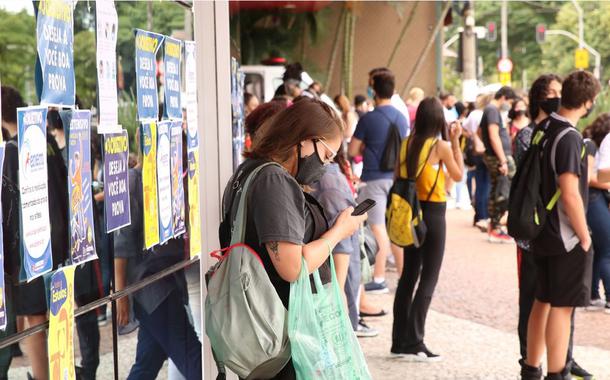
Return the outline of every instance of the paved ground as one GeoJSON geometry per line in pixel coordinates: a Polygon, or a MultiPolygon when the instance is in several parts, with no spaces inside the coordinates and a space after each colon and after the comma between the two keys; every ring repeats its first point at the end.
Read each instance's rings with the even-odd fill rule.
{"type": "MultiPolygon", "coordinates": [[[[444,264],[427,325],[426,343],[434,351],[443,355],[444,362],[431,364],[407,363],[389,357],[392,316],[368,319],[369,324],[379,329],[381,333],[379,337],[362,339],[361,343],[374,379],[391,380],[416,379],[497,379],[502,380],[517,379],[518,342],[516,334],[518,297],[515,247],[511,245],[491,245],[485,241],[485,235],[470,227],[471,212],[451,210],[448,214],[448,239],[444,264]]],[[[610,380],[610,315],[578,311],[577,318],[575,356],[583,366],[593,372],[598,380],[610,380]]],[[[137,334],[119,338],[119,357],[120,379],[125,378],[133,361],[137,334]]],[[[102,329],[103,354],[98,379],[112,379],[112,355],[109,351],[111,340],[109,325],[102,329]]],[[[395,272],[388,272],[388,280],[392,291],[389,295],[371,296],[374,301],[391,311],[397,276],[395,272]]],[[[24,359],[14,362],[9,378],[25,379],[24,359]]],[[[166,379],[168,374],[164,368],[159,378],[166,379]]]]}
{"type": "MultiPolygon", "coordinates": [[[[511,245],[491,245],[484,240],[484,235],[470,227],[471,213],[463,211],[449,211],[448,216],[448,239],[445,259],[439,283],[427,324],[426,342],[432,350],[443,355],[445,361],[433,364],[407,363],[390,359],[389,354],[391,338],[391,316],[369,320],[369,324],[379,329],[381,333],[378,338],[360,339],[374,379],[395,380],[408,378],[419,379],[516,379],[519,369],[517,363],[519,357],[516,331],[518,310],[517,303],[518,296],[515,247],[511,245]]],[[[581,365],[593,372],[598,380],[610,379],[610,315],[578,311],[577,318],[575,356],[581,365]]],[[[391,272],[388,277],[392,290],[389,295],[377,296],[376,302],[391,310],[397,274],[391,272]]]]}

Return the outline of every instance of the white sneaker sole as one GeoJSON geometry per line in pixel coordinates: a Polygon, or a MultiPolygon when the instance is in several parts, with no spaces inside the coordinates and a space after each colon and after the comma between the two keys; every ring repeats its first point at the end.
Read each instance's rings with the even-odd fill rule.
{"type": "Polygon", "coordinates": [[[394,359],[403,361],[407,362],[430,363],[435,363],[440,362],[443,360],[441,356],[431,358],[424,355],[413,354],[391,353],[390,356],[394,359]]]}
{"type": "Polygon", "coordinates": [[[390,292],[388,288],[387,287],[383,289],[365,290],[366,293],[371,294],[387,294],[390,292]]]}
{"type": "Polygon", "coordinates": [[[508,240],[491,237],[488,237],[488,242],[494,244],[513,244],[514,242],[514,240],[508,240]]]}

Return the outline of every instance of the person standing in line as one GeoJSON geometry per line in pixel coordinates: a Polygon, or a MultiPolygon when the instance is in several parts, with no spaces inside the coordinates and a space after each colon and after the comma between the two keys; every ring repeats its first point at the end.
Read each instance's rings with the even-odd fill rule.
{"type": "MultiPolygon", "coordinates": [[[[409,111],[407,106],[398,93],[395,90],[390,99],[391,101],[391,105],[395,107],[405,118],[407,121],[407,135],[408,135],[412,126],[409,122],[410,120],[409,111]]],[[[378,74],[385,73],[389,73],[394,75],[390,69],[385,67],[380,67],[372,69],[369,73],[369,84],[367,90],[367,94],[369,98],[375,100],[375,93],[373,85],[373,78],[378,74]]]]}
{"type": "Polygon", "coordinates": [[[419,105],[425,96],[424,92],[420,87],[415,87],[410,90],[406,103],[409,113],[409,122],[410,126],[413,126],[415,122],[416,112],[419,105]]]}
{"type": "Polygon", "coordinates": [[[408,176],[417,178],[416,187],[417,195],[420,202],[424,221],[428,229],[423,245],[418,248],[412,246],[404,248],[404,268],[399,281],[394,302],[394,315],[391,352],[393,356],[413,361],[439,361],[442,357],[431,352],[424,344],[425,322],[434,291],[439,277],[445,249],[446,231],[446,209],[445,172],[441,166],[445,166],[450,177],[456,180],[462,178],[464,168],[462,154],[459,143],[461,128],[459,122],[452,123],[448,134],[442,105],[437,98],[430,97],[423,100],[418,109],[416,117],[417,129],[402,143],[407,145],[405,162],[401,160],[400,165],[406,165],[408,176]],[[443,137],[440,141],[438,135],[443,137]]]}
{"type": "Polygon", "coordinates": [[[514,141],[516,134],[522,129],[530,124],[530,121],[527,109],[528,107],[526,100],[522,98],[517,98],[514,102],[508,114],[508,117],[510,121],[510,133],[511,141],[514,141]]]}
{"type": "Polygon", "coordinates": [[[365,114],[370,111],[369,110],[369,105],[367,99],[364,95],[359,94],[354,97],[355,112],[356,112],[359,119],[365,114]]]}
{"type": "MultiPolygon", "coordinates": [[[[602,183],[597,180],[595,173],[589,181],[589,201],[587,213],[588,224],[591,230],[594,249],[593,276],[591,294],[591,301],[586,310],[604,310],[610,315],[610,215],[609,204],[610,194],[610,183],[602,183]],[[601,298],[599,290],[600,279],[604,287],[605,299],[601,298]]],[[[595,157],[598,149],[604,139],[610,132],[610,113],[603,113],[594,122],[583,131],[588,150],[589,157],[595,157]]],[[[598,161],[594,158],[590,162],[590,167],[596,170],[598,166],[598,161]]]]}
{"type": "MultiPolygon", "coordinates": [[[[553,74],[547,74],[541,76],[534,81],[529,93],[529,113],[532,117],[530,125],[523,128],[517,133],[514,142],[514,156],[517,163],[521,161],[529,148],[533,129],[542,123],[554,112],[559,109],[561,92],[561,78],[553,74]]],[[[518,333],[520,345],[521,361],[525,361],[527,354],[527,336],[528,322],[535,296],[537,279],[536,264],[530,242],[517,240],[517,257],[519,289],[519,310],[518,333]]],[[[571,372],[573,376],[577,376],[584,380],[592,380],[592,375],[578,364],[572,356],[574,323],[574,316],[572,316],[570,345],[568,349],[567,362],[571,364],[571,372]]]]}
{"type": "Polygon", "coordinates": [[[588,160],[583,158],[584,146],[583,140],[576,127],[579,120],[589,115],[601,88],[599,82],[590,72],[578,71],[569,75],[563,83],[559,112],[551,114],[545,132],[549,143],[544,145],[541,163],[541,193],[544,203],[550,202],[559,188],[561,196],[549,214],[540,234],[531,242],[537,271],[536,295],[528,323],[527,346],[527,358],[522,364],[522,379],[532,380],[542,378],[541,363],[546,350],[547,356],[547,380],[571,380],[570,365],[567,359],[574,308],[588,306],[591,294],[592,266],[591,238],[586,221],[586,207],[588,199],[588,160]]]}
{"type": "Polygon", "coordinates": [[[344,139],[349,142],[355,130],[358,121],[358,117],[356,113],[352,111],[350,103],[348,98],[344,95],[338,95],[334,97],[334,101],[339,110],[341,114],[342,119],[345,124],[344,139]]]}
{"type": "Polygon", "coordinates": [[[510,181],[515,169],[512,153],[511,143],[508,131],[502,119],[501,111],[505,112],[509,110],[517,96],[512,88],[505,86],[496,92],[494,98],[484,110],[479,129],[485,149],[484,161],[489,172],[491,185],[488,206],[490,221],[488,231],[488,240],[493,243],[512,243],[513,239],[501,228],[501,220],[507,209],[508,201],[508,194],[510,187],[510,181]]]}
{"type": "MultiPolygon", "coordinates": [[[[359,121],[349,146],[349,157],[364,156],[364,166],[361,179],[364,183],[360,190],[358,198],[359,203],[369,198],[375,200],[377,204],[369,213],[369,221],[379,247],[375,264],[373,281],[365,285],[366,292],[381,294],[389,292],[385,280],[386,260],[387,256],[392,250],[385,223],[385,213],[388,194],[393,183],[394,171],[383,171],[380,166],[392,124],[397,128],[402,139],[407,135],[408,125],[406,118],[392,104],[391,99],[394,93],[395,83],[395,77],[388,71],[376,74],[373,78],[376,106],[374,110],[368,113],[359,121]]],[[[394,254],[397,269],[399,273],[402,269],[402,253],[396,250],[394,254]]]]}

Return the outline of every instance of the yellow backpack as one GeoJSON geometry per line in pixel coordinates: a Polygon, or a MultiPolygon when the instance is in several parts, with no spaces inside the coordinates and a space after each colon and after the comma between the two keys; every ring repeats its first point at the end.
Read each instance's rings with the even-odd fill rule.
{"type": "MultiPolygon", "coordinates": [[[[434,140],[430,146],[426,155],[426,159],[423,163],[419,172],[414,178],[407,175],[407,147],[410,139],[406,139],[403,143],[400,153],[400,172],[389,192],[386,214],[386,225],[389,237],[391,242],[401,247],[405,247],[413,245],[418,248],[423,244],[427,230],[423,217],[420,203],[417,196],[416,183],[424,170],[424,166],[431,154],[433,148],[438,140],[434,140]]],[[[440,162],[435,182],[428,195],[429,200],[436,186],[442,166],[440,162]]]]}

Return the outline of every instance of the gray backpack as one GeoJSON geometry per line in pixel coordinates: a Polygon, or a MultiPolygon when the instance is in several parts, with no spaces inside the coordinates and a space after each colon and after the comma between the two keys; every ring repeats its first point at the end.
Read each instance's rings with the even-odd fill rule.
{"type": "Polygon", "coordinates": [[[287,330],[287,312],[270,280],[259,255],[244,243],[247,217],[247,197],[249,185],[261,169],[275,163],[267,163],[258,167],[248,176],[242,191],[236,193],[235,197],[239,197],[239,203],[235,219],[232,225],[231,242],[229,247],[211,254],[220,261],[213,267],[209,276],[208,291],[205,302],[206,333],[209,337],[216,361],[219,366],[225,366],[244,379],[261,379],[272,378],[286,365],[291,356],[287,330]]]}

